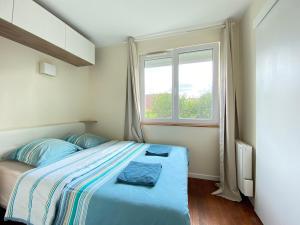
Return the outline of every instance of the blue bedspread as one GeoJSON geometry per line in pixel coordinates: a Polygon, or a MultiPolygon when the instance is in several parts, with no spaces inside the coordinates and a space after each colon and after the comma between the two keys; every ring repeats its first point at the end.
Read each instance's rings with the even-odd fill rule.
{"type": "Polygon", "coordinates": [[[173,146],[169,157],[154,157],[144,156],[149,144],[129,142],[110,141],[97,147],[77,152],[71,156],[47,166],[31,170],[20,176],[12,193],[5,215],[5,220],[12,220],[34,225],[59,225],[64,224],[75,225],[190,225],[187,191],[188,163],[187,149],[173,146]],[[117,183],[117,178],[120,173],[131,161],[162,164],[162,168],[159,179],[154,187],[136,186],[117,183]]]}
{"type": "Polygon", "coordinates": [[[89,205],[88,214],[86,218],[86,224],[89,225],[99,224],[104,225],[190,225],[188,205],[187,186],[188,168],[187,149],[180,147],[172,147],[172,153],[167,157],[148,157],[143,154],[134,160],[136,161],[151,163],[161,163],[163,168],[158,181],[154,187],[133,186],[116,183],[116,176],[94,193],[89,205]]]}

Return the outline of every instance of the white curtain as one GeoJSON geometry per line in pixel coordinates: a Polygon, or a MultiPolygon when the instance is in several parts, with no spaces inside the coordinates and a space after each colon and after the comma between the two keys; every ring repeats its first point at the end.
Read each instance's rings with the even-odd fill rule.
{"type": "Polygon", "coordinates": [[[126,104],[125,122],[124,139],[127,140],[133,140],[139,142],[144,142],[144,137],[141,125],[140,106],[140,101],[139,78],[139,63],[137,50],[136,45],[134,38],[130,37],[128,39],[128,54],[127,77],[127,81],[126,104]]]}
{"type": "Polygon", "coordinates": [[[234,24],[229,19],[223,32],[223,40],[222,45],[223,49],[220,83],[220,178],[219,189],[212,194],[214,194],[233,201],[241,201],[241,197],[237,185],[237,175],[235,141],[238,131],[236,104],[236,90],[235,79],[236,73],[235,66],[235,45],[237,40],[234,39],[234,24]]]}

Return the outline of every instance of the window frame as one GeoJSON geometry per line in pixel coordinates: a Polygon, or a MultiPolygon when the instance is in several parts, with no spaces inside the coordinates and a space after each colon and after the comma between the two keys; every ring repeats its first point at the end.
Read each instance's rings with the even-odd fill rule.
{"type": "Polygon", "coordinates": [[[186,126],[190,125],[195,126],[219,126],[219,72],[220,50],[220,42],[211,43],[188,47],[178,48],[161,53],[144,55],[141,55],[139,60],[140,82],[140,106],[141,120],[142,124],[173,125],[181,125],[186,126]],[[212,115],[212,119],[191,119],[179,118],[179,55],[183,53],[188,53],[198,51],[204,51],[207,50],[212,50],[213,54],[213,85],[212,89],[213,93],[212,115]],[[144,73],[145,61],[158,59],[162,59],[164,58],[171,58],[172,62],[172,117],[169,119],[151,119],[145,118],[145,77],[144,73]]]}

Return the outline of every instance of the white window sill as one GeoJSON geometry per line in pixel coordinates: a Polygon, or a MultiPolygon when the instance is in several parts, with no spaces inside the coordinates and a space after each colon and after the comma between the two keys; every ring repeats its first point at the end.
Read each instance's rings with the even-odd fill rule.
{"type": "Polygon", "coordinates": [[[164,126],[174,126],[191,127],[198,127],[215,128],[219,128],[219,124],[213,123],[203,123],[181,122],[168,122],[150,121],[145,121],[140,123],[144,126],[147,125],[164,126]]]}

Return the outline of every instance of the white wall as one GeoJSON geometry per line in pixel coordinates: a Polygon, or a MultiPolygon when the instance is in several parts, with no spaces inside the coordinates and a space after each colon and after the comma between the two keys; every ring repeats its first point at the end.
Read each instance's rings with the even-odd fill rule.
{"type": "Polygon", "coordinates": [[[252,3],[241,19],[240,24],[240,51],[241,57],[240,61],[241,65],[240,66],[241,70],[240,77],[240,88],[239,86],[241,96],[240,113],[240,128],[241,126],[240,132],[242,139],[255,147],[256,145],[256,126],[255,122],[256,116],[256,91],[255,93],[256,85],[256,62],[255,31],[253,28],[253,22],[256,16],[262,7],[266,0],[253,0],[252,3]]]}
{"type": "Polygon", "coordinates": [[[280,0],[260,25],[257,29],[257,66],[256,89],[256,126],[257,158],[256,173],[257,177],[255,207],[256,211],[265,225],[296,225],[300,224],[299,188],[300,184],[300,165],[299,161],[300,157],[299,143],[300,131],[300,110],[299,101],[300,91],[299,87],[300,81],[300,33],[299,18],[300,0],[280,0]]]}
{"type": "MultiPolygon", "coordinates": [[[[91,131],[113,138],[123,139],[124,129],[126,78],[127,54],[127,46],[124,44],[100,49],[97,49],[97,59],[96,64],[91,70],[91,79],[93,95],[93,117],[100,122],[91,131]]],[[[215,179],[219,176],[219,159],[218,142],[219,128],[213,128],[174,127],[160,126],[144,126],[145,135],[148,142],[173,144],[187,146],[190,150],[191,161],[190,168],[190,172],[194,175],[199,176],[204,178],[215,179]]],[[[144,54],[150,52],[163,50],[180,47],[220,41],[221,30],[207,30],[203,31],[192,32],[179,36],[142,41],[138,43],[138,48],[139,54],[144,54]]]]}
{"type": "Polygon", "coordinates": [[[90,95],[89,88],[89,68],[78,68],[54,58],[4,38],[0,37],[0,129],[7,129],[23,127],[28,127],[47,124],[60,123],[78,121],[89,117],[90,112],[88,100],[90,95]],[[40,60],[54,63],[57,67],[57,77],[53,78],[38,74],[40,60]]]}
{"type": "MultiPolygon", "coordinates": [[[[239,94],[238,98],[239,102],[239,108],[240,136],[242,140],[248,143],[254,147],[253,166],[253,170],[254,178],[255,180],[256,172],[255,170],[256,160],[255,152],[256,148],[256,50],[255,31],[253,28],[253,22],[258,13],[262,7],[266,0],[253,0],[251,4],[241,19],[240,24],[240,67],[239,88],[238,86],[239,94]]],[[[254,199],[251,199],[251,200],[254,205],[254,199]]]]}

